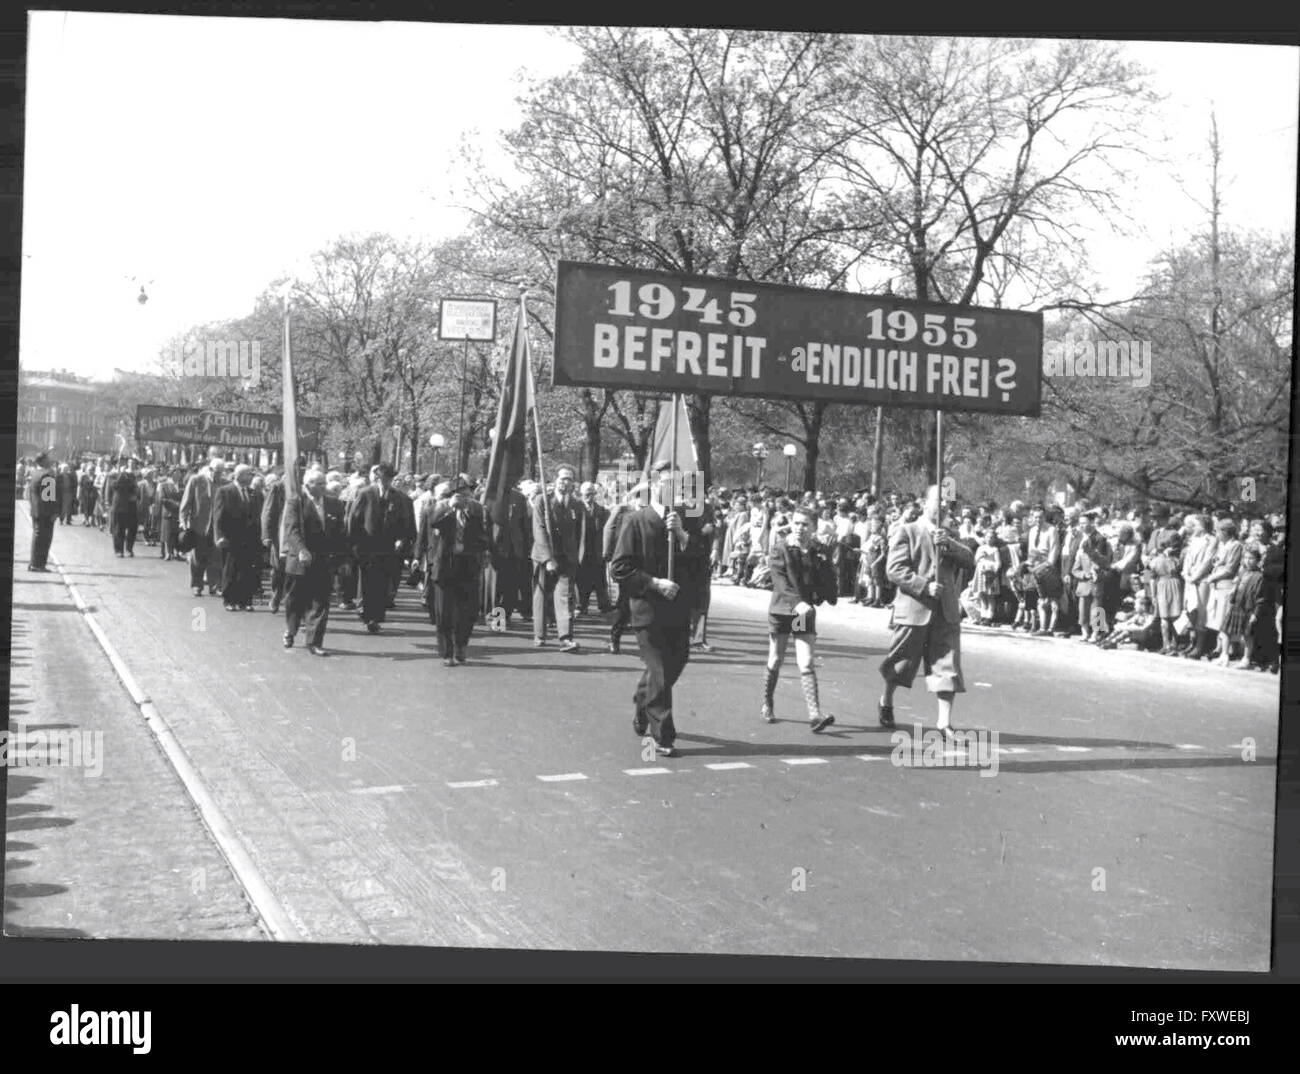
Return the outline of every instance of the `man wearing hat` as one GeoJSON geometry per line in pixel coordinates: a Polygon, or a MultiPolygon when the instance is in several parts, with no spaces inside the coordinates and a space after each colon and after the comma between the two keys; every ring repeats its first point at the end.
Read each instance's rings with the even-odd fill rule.
{"type": "Polygon", "coordinates": [[[253,596],[258,583],[261,548],[261,524],[260,511],[251,493],[251,485],[255,470],[247,464],[238,464],[234,471],[234,481],[217,489],[212,509],[214,543],[223,555],[222,586],[223,605],[227,611],[252,610],[253,596]]]}
{"type": "Polygon", "coordinates": [[[41,453],[36,456],[33,470],[29,472],[30,483],[28,489],[29,504],[33,529],[28,571],[46,572],[49,552],[53,537],[55,522],[59,515],[60,505],[57,494],[56,475],[51,468],[48,453],[41,453]]]}
{"type": "Polygon", "coordinates": [[[645,669],[634,695],[633,731],[640,737],[649,731],[661,756],[674,756],[676,732],[673,716],[673,688],[689,659],[690,617],[695,595],[669,575],[669,542],[674,542],[678,558],[687,551],[690,539],[680,515],[669,506],[672,486],[671,464],[665,461],[652,467],[651,503],[633,512],[621,522],[611,572],[620,589],[628,592],[634,630],[645,669]]]}
{"type": "Polygon", "coordinates": [[[423,525],[416,541],[413,558],[427,561],[428,582],[433,588],[434,611],[444,664],[449,667],[466,663],[466,649],[477,615],[483,556],[488,546],[487,526],[484,510],[471,496],[472,486],[465,474],[460,474],[451,482],[450,497],[438,501],[424,514],[423,525]]]}
{"type": "Polygon", "coordinates": [[[384,462],[373,468],[373,481],[359,492],[352,505],[348,526],[349,536],[360,571],[361,617],[370,633],[378,633],[385,619],[390,597],[390,590],[400,578],[401,564],[406,552],[414,542],[414,512],[409,498],[392,487],[394,467],[384,462]]]}

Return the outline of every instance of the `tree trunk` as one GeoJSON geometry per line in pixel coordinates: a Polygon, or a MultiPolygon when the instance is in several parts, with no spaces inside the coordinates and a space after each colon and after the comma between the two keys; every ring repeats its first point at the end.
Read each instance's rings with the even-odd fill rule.
{"type": "Polygon", "coordinates": [[[702,473],[703,488],[708,488],[712,482],[711,471],[711,447],[709,435],[711,406],[711,396],[706,394],[696,394],[688,402],[688,413],[699,459],[699,466],[702,473]]]}
{"type": "Polygon", "coordinates": [[[877,499],[880,495],[883,455],[883,436],[884,410],[883,406],[876,406],[875,411],[875,425],[870,484],[871,488],[871,495],[877,499]]]}

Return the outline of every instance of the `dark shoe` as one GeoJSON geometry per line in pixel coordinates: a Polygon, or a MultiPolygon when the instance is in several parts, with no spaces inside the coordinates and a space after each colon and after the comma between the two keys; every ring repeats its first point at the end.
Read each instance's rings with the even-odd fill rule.
{"type": "Polygon", "coordinates": [[[634,715],[632,726],[635,734],[639,737],[644,737],[647,732],[649,723],[648,718],[644,713],[638,713],[634,715]]]}
{"type": "Polygon", "coordinates": [[[659,756],[668,757],[674,757],[678,755],[674,745],[670,744],[656,744],[656,752],[659,756]]]}
{"type": "Polygon", "coordinates": [[[882,701],[878,701],[878,713],[880,725],[887,728],[893,728],[895,725],[894,714],[892,705],[885,705],[882,701]]]}
{"type": "Polygon", "coordinates": [[[578,642],[570,638],[562,642],[561,649],[563,652],[576,653],[580,651],[580,646],[578,642]]]}
{"type": "Polygon", "coordinates": [[[225,603],[223,606],[227,612],[234,612],[240,610],[236,605],[229,603],[225,603]]]}
{"type": "Polygon", "coordinates": [[[325,657],[329,655],[325,649],[321,646],[313,645],[309,645],[308,649],[311,654],[318,657],[325,657]]]}
{"type": "Polygon", "coordinates": [[[773,706],[764,703],[761,709],[760,716],[765,722],[771,724],[776,722],[776,717],[774,711],[773,706]]]}
{"type": "Polygon", "coordinates": [[[370,621],[366,623],[366,630],[371,634],[378,634],[380,631],[381,625],[377,622],[370,621]]]}
{"type": "Polygon", "coordinates": [[[454,655],[455,664],[464,664],[467,662],[466,657],[466,650],[463,648],[457,648],[454,655]]]}
{"type": "Polygon", "coordinates": [[[195,596],[203,596],[203,586],[194,587],[195,596]]]}
{"type": "Polygon", "coordinates": [[[294,643],[294,635],[287,632],[284,632],[283,639],[284,648],[288,649],[293,647],[294,643]]]}
{"type": "Polygon", "coordinates": [[[835,723],[835,719],[833,715],[826,714],[811,723],[811,729],[812,733],[819,733],[835,723]]]}
{"type": "Polygon", "coordinates": [[[449,667],[453,667],[457,665],[453,657],[448,656],[443,658],[443,662],[444,666],[449,667]]]}

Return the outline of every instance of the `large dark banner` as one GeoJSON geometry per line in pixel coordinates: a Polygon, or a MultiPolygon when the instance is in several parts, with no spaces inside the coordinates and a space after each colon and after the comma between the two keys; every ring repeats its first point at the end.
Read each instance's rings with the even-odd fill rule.
{"type": "MultiPolygon", "coordinates": [[[[152,405],[138,405],[136,417],[136,442],[155,441],[224,446],[241,449],[283,450],[283,420],[280,414],[172,407],[152,405]]],[[[300,450],[319,450],[319,419],[298,417],[298,442],[300,450]]]]}
{"type": "Polygon", "coordinates": [[[944,304],[570,262],[558,263],[554,384],[680,392],[698,392],[1037,416],[1041,404],[1042,314],[944,304]]]}

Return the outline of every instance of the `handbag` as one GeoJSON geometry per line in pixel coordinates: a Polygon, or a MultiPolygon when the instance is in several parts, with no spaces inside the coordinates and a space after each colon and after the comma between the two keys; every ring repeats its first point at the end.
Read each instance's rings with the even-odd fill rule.
{"type": "Polygon", "coordinates": [[[195,536],[194,531],[190,528],[186,527],[181,529],[178,533],[175,546],[177,551],[183,554],[186,554],[194,550],[195,545],[195,536]]]}

